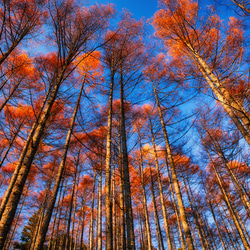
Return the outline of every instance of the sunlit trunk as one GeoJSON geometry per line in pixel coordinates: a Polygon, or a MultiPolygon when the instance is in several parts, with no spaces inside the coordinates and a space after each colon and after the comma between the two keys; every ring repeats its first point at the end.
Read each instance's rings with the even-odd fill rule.
{"type": "MultiPolygon", "coordinates": [[[[187,219],[184,206],[179,184],[178,179],[175,168],[174,162],[172,156],[171,148],[170,146],[166,128],[165,125],[160,104],[156,90],[154,84],[153,85],[155,97],[157,104],[158,109],[162,127],[163,132],[165,141],[166,150],[167,156],[171,171],[171,175],[173,183],[177,200],[179,208],[180,216],[185,235],[188,249],[190,250],[194,250],[194,248],[191,233],[187,219]]],[[[185,244],[183,244],[183,247],[185,247],[185,244]]]]}

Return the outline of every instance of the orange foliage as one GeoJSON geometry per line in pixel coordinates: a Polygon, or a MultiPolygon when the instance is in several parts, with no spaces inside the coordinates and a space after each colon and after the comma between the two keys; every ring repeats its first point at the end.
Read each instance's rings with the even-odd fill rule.
{"type": "Polygon", "coordinates": [[[31,106],[19,103],[16,107],[9,104],[6,105],[4,109],[5,116],[6,122],[13,123],[14,121],[17,125],[18,120],[20,122],[22,122],[24,121],[30,125],[34,122],[34,117],[35,119],[33,108],[31,106]]]}
{"type": "Polygon", "coordinates": [[[14,171],[16,167],[17,163],[18,162],[11,162],[13,163],[8,163],[4,166],[2,168],[3,173],[8,174],[13,174],[14,171]]]}

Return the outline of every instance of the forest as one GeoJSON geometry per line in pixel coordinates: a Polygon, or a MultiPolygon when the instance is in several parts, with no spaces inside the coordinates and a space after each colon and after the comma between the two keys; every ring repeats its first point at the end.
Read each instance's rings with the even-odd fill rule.
{"type": "Polygon", "coordinates": [[[78,0],[0,0],[0,234],[0,250],[18,249],[25,250],[231,250],[250,250],[250,69],[250,38],[249,34],[250,2],[246,0],[205,1],[191,0],[159,0],[157,10],[151,18],[136,19],[128,10],[118,11],[114,4],[88,4],[78,0]]]}

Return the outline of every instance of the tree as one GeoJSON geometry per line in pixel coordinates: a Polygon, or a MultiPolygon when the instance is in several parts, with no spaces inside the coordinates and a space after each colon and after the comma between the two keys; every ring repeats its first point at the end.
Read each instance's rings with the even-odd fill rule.
{"type": "Polygon", "coordinates": [[[19,160],[19,163],[13,176],[11,184],[5,196],[4,208],[3,211],[0,224],[0,246],[3,246],[5,240],[15,213],[18,202],[30,168],[45,128],[45,126],[49,118],[52,107],[55,101],[60,87],[65,80],[66,77],[72,72],[71,65],[76,56],[86,49],[87,44],[95,34],[104,28],[107,24],[107,17],[112,14],[112,8],[104,6],[100,7],[96,6],[92,7],[84,13],[80,13],[78,8],[73,7],[73,3],[69,2],[64,2],[54,6],[55,9],[50,9],[51,17],[54,22],[52,27],[54,30],[58,48],[58,56],[55,57],[56,65],[53,80],[50,84],[50,88],[44,101],[44,108],[42,106],[40,119],[36,120],[31,131],[19,160]],[[62,30],[69,35],[70,39],[66,41],[59,30],[62,30]],[[72,14],[76,14],[72,20],[72,14]]]}
{"type": "MultiPolygon", "coordinates": [[[[230,91],[230,86],[234,85],[237,89],[243,80],[244,83],[244,73],[239,76],[234,69],[236,64],[239,71],[241,68],[241,59],[243,56],[243,51],[242,47],[243,41],[243,30],[240,21],[233,17],[229,18],[228,27],[225,33],[226,38],[222,42],[220,27],[220,20],[218,16],[214,14],[210,14],[205,20],[199,17],[199,7],[197,2],[193,1],[179,1],[166,1],[162,2],[162,9],[158,11],[155,15],[153,23],[159,38],[163,39],[165,44],[170,47],[171,56],[180,56],[184,59],[190,60],[192,63],[200,72],[215,95],[217,99],[250,146],[250,129],[249,125],[250,120],[247,109],[243,100],[239,100],[234,92],[230,91]]],[[[247,100],[247,95],[243,97],[247,100]]]]}

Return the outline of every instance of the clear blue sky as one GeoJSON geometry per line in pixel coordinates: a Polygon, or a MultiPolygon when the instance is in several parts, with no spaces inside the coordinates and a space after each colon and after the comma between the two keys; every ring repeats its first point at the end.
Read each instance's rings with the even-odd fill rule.
{"type": "Polygon", "coordinates": [[[145,1],[139,0],[141,1],[135,0],[88,0],[92,3],[102,3],[104,4],[111,3],[115,4],[116,8],[119,13],[121,12],[123,8],[128,9],[133,15],[135,19],[139,19],[142,17],[149,18],[153,16],[157,9],[158,1],[156,0],[143,0],[145,1]]]}

